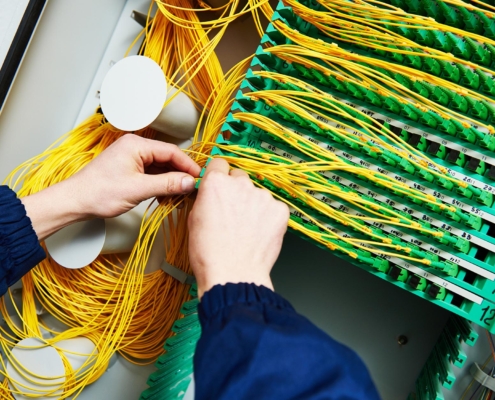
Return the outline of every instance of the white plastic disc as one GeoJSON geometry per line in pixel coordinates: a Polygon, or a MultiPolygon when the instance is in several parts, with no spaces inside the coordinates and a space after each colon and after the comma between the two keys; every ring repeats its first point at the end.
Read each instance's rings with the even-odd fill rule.
{"type": "Polygon", "coordinates": [[[155,120],[161,112],[167,97],[167,84],[165,76],[159,65],[150,58],[142,56],[130,56],[119,61],[112,67],[105,77],[100,90],[100,102],[103,113],[108,121],[117,128],[126,131],[135,131],[145,128],[155,120]]]}
{"type": "Polygon", "coordinates": [[[56,263],[66,268],[73,269],[78,269],[86,266],[93,262],[100,254],[104,246],[106,235],[105,221],[101,219],[95,219],[81,222],[69,226],[59,231],[45,240],[45,244],[50,255],[56,263]]]}
{"type": "MultiPolygon", "coordinates": [[[[7,373],[9,377],[9,388],[20,392],[40,395],[49,391],[53,391],[53,396],[61,395],[63,391],[62,387],[65,381],[65,370],[62,359],[58,353],[53,347],[49,346],[38,348],[22,348],[19,346],[28,347],[34,347],[43,345],[42,341],[36,338],[28,338],[19,342],[12,350],[12,354],[15,358],[14,362],[24,375],[28,376],[29,380],[23,377],[14,367],[10,361],[7,362],[7,373]],[[35,376],[36,375],[46,377],[47,379],[43,379],[35,376]],[[49,379],[48,378],[61,377],[56,379],[49,379]],[[28,388],[20,386],[21,384],[28,388]]],[[[27,400],[33,398],[18,394],[14,394],[16,400],[27,400]]]]}

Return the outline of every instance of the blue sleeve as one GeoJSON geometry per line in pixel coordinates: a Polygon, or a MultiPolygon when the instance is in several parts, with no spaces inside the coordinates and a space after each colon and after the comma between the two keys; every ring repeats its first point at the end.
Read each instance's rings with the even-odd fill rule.
{"type": "Polygon", "coordinates": [[[203,333],[197,345],[194,361],[195,393],[196,400],[210,400],[234,399],[239,400],[330,399],[342,400],[361,399],[372,400],[380,398],[364,364],[352,350],[334,340],[304,317],[296,313],[292,306],[283,298],[267,288],[250,284],[229,284],[215,286],[203,296],[198,311],[203,333]]]}
{"type": "Polygon", "coordinates": [[[8,287],[12,285],[16,282],[32,268],[45,258],[45,253],[39,242],[30,220],[26,213],[25,207],[12,190],[6,186],[0,186],[0,296],[6,292],[8,287]]]}

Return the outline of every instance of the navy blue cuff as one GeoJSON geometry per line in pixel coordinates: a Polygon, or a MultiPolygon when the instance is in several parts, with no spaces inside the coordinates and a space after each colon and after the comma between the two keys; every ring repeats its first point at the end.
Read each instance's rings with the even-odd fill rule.
{"type": "Polygon", "coordinates": [[[198,307],[198,312],[201,323],[206,324],[211,317],[216,315],[223,310],[229,307],[237,305],[244,305],[248,306],[257,305],[269,306],[284,310],[295,311],[290,303],[281,296],[264,286],[260,286],[250,283],[228,283],[224,285],[216,285],[204,294],[198,307]]]}
{"type": "Polygon", "coordinates": [[[12,285],[41,261],[46,257],[45,253],[39,242],[30,220],[26,213],[25,207],[12,190],[6,186],[0,186],[0,295],[4,294],[8,287],[12,285]]]}

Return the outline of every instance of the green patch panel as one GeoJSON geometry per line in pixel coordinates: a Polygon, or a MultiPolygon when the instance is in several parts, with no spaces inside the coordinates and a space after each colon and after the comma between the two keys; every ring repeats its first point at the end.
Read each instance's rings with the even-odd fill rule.
{"type": "MultiPolygon", "coordinates": [[[[219,143],[245,148],[251,157],[289,163],[309,161],[308,155],[298,150],[310,143],[330,152],[346,163],[385,175],[436,198],[442,204],[453,206],[455,211],[415,198],[406,198],[395,185],[382,185],[365,177],[342,171],[320,171],[319,176],[325,179],[328,186],[346,193],[355,193],[368,203],[364,209],[334,195],[307,190],[306,194],[322,204],[350,215],[369,216],[376,205],[405,221],[414,222],[425,230],[443,233],[442,238],[403,226],[398,227],[363,220],[364,229],[358,231],[314,210],[302,199],[297,199],[265,177],[251,176],[257,182],[293,204],[291,219],[306,230],[323,233],[322,226],[343,238],[350,237],[362,241],[360,249],[354,249],[351,257],[345,250],[350,246],[345,240],[333,239],[315,243],[322,248],[333,249],[339,256],[393,284],[445,308],[495,333],[495,212],[493,195],[495,191],[495,138],[487,128],[471,123],[461,123],[420,107],[413,103],[401,102],[355,80],[339,80],[323,71],[329,65],[323,60],[308,57],[309,62],[288,62],[269,51],[270,46],[285,44],[298,45],[270,24],[261,42],[269,48],[259,48],[223,127],[219,143]],[[410,159],[389,151],[382,151],[378,154],[336,133],[336,129],[343,129],[358,138],[367,138],[365,127],[371,124],[383,132],[381,140],[396,149],[395,145],[385,133],[400,138],[461,181],[462,185],[434,174],[428,168],[419,168],[410,159]],[[299,94],[315,111],[311,120],[291,112],[281,104],[264,100],[255,94],[266,90],[299,94]],[[238,112],[255,114],[268,118],[296,135],[295,141],[286,141],[255,125],[235,119],[238,112]],[[384,237],[405,253],[430,261],[428,265],[391,256],[376,257],[371,251],[384,237]],[[291,82],[259,75],[258,70],[281,74],[306,83],[298,86],[291,82]],[[315,90],[324,93],[324,103],[304,94],[315,90]],[[333,111],[337,107],[347,115],[333,111]]],[[[480,101],[425,81],[412,80],[405,75],[378,67],[367,62],[361,64],[369,70],[393,79],[404,87],[423,97],[486,125],[495,120],[495,103],[480,101]]],[[[491,76],[480,70],[462,65],[416,56],[401,58],[391,53],[377,53],[354,45],[338,43],[339,47],[375,59],[409,65],[472,89],[491,97],[495,92],[495,85],[491,76]]],[[[478,44],[472,41],[458,42],[458,37],[433,31],[403,29],[403,36],[422,44],[452,50],[456,45],[469,50],[469,60],[492,66],[493,49],[487,46],[480,51],[478,44]]],[[[272,19],[327,43],[336,42],[281,4],[272,19]]],[[[310,1],[300,1],[306,6],[322,10],[322,6],[310,1]]],[[[488,31],[493,23],[477,16],[488,31]]],[[[223,154],[239,156],[226,150],[214,150],[223,154]]],[[[311,241],[303,232],[294,229],[301,236],[311,241]]]]}
{"type": "Polygon", "coordinates": [[[456,379],[454,369],[461,368],[466,364],[467,358],[463,348],[463,344],[473,346],[476,342],[478,335],[466,320],[457,316],[452,316],[447,323],[438,340],[432,352],[426,362],[416,382],[415,389],[408,399],[413,400],[433,399],[438,400],[443,400],[442,387],[446,389],[451,389],[454,384],[456,379]]]}
{"type": "MultiPolygon", "coordinates": [[[[358,45],[352,45],[345,41],[329,37],[300,17],[295,15],[289,7],[279,7],[273,19],[293,24],[294,28],[310,37],[329,43],[335,43],[340,47],[355,53],[391,63],[403,65],[421,71],[427,72],[432,75],[446,80],[495,99],[495,82],[492,75],[480,69],[454,62],[449,62],[444,60],[426,57],[424,51],[416,50],[402,46],[401,49],[416,52],[421,55],[402,54],[397,52],[380,50],[358,45]]],[[[444,50],[450,48],[450,52],[457,57],[466,59],[473,62],[487,60],[489,56],[491,61],[489,67],[493,67],[495,60],[495,47],[489,44],[478,43],[469,38],[454,35],[449,33],[438,33],[445,37],[441,42],[449,42],[450,46],[443,46],[444,50]]],[[[272,26],[267,28],[266,35],[261,42],[273,45],[290,43],[290,40],[286,38],[272,26]]],[[[388,48],[392,50],[398,47],[389,44],[388,48]]],[[[436,46],[440,51],[442,46],[436,46]]],[[[411,41],[417,37],[410,37],[411,41]]],[[[481,61],[479,64],[484,65],[481,61]]]]}
{"type": "Polygon", "coordinates": [[[165,353],[159,357],[155,364],[157,370],[150,375],[147,382],[149,388],[144,391],[141,395],[140,400],[150,400],[179,399],[183,398],[192,380],[193,368],[193,358],[197,342],[201,333],[201,329],[198,317],[197,310],[198,302],[196,285],[192,285],[190,292],[192,299],[184,303],[181,309],[182,318],[178,319],[174,324],[172,328],[173,336],[167,339],[164,346],[165,353]]]}

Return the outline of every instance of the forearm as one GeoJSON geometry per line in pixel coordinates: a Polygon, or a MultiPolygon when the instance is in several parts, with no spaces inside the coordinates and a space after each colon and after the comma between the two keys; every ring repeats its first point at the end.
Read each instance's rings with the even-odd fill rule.
{"type": "Polygon", "coordinates": [[[42,241],[59,230],[73,223],[86,219],[87,215],[83,212],[83,208],[76,199],[75,190],[71,181],[64,181],[37,193],[23,198],[21,200],[25,207],[26,211],[39,240],[42,241]]]}
{"type": "Polygon", "coordinates": [[[13,284],[46,256],[32,227],[30,219],[27,217],[25,209],[21,201],[17,198],[15,193],[6,186],[0,186],[0,295],[4,294],[9,285],[13,284]]]}
{"type": "Polygon", "coordinates": [[[244,399],[303,398],[307,399],[318,398],[379,399],[378,395],[365,366],[353,351],[335,341],[295,311],[287,301],[267,288],[244,284],[217,286],[205,294],[199,307],[199,314],[202,327],[202,336],[198,343],[194,363],[197,399],[244,399]]]}

